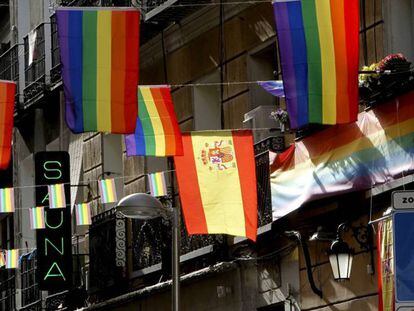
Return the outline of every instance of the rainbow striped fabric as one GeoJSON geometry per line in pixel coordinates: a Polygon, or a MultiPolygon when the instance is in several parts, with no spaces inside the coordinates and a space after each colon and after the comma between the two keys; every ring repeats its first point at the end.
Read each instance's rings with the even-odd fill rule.
{"type": "Polygon", "coordinates": [[[6,261],[6,269],[14,269],[18,268],[19,258],[19,250],[17,249],[13,249],[11,250],[6,250],[6,255],[5,253],[6,261]]]}
{"type": "Polygon", "coordinates": [[[5,251],[0,250],[0,268],[5,266],[6,265],[5,252],[5,251]]]}
{"type": "Polygon", "coordinates": [[[76,215],[76,222],[78,226],[83,225],[90,225],[92,224],[91,215],[91,208],[89,203],[83,203],[81,204],[77,204],[76,207],[75,211],[76,215]]]}
{"type": "Polygon", "coordinates": [[[135,134],[126,136],[125,140],[126,146],[127,156],[158,156],[162,157],[166,156],[183,155],[182,138],[175,113],[169,86],[159,86],[155,87],[143,86],[139,86],[138,91],[138,118],[137,120],[135,134]]]}
{"type": "Polygon", "coordinates": [[[357,118],[358,108],[358,77],[359,55],[359,0],[274,0],[274,9],[285,93],[290,120],[292,128],[297,128],[310,123],[335,124],[354,122],[357,118]]]}
{"type": "Polygon", "coordinates": [[[137,97],[136,92],[138,81],[139,38],[140,14],[136,8],[124,8],[120,9],[108,8],[58,8],[56,12],[66,107],[66,121],[70,129],[76,133],[92,131],[128,134],[134,132],[137,113],[137,97]]]}
{"type": "Polygon", "coordinates": [[[0,213],[12,213],[15,211],[14,196],[14,189],[12,188],[3,188],[5,189],[0,189],[0,213]]]}
{"type": "Polygon", "coordinates": [[[4,81],[0,80],[0,170],[6,169],[9,165],[11,157],[12,137],[12,133],[14,121],[14,108],[16,88],[16,84],[11,81],[4,81]]]}
{"type": "Polygon", "coordinates": [[[351,191],[369,189],[375,185],[382,184],[410,173],[414,171],[414,92],[410,92],[387,103],[381,104],[371,111],[360,113],[357,122],[350,124],[334,126],[308,137],[294,144],[284,153],[277,156],[272,166],[271,180],[273,219],[278,219],[298,208],[307,201],[313,200],[351,191]]]}
{"type": "Polygon", "coordinates": [[[113,203],[117,201],[117,195],[116,190],[115,183],[114,179],[104,179],[99,181],[99,189],[100,191],[101,203],[105,204],[106,203],[113,203]]]}
{"type": "Polygon", "coordinates": [[[156,172],[158,173],[153,173],[148,175],[148,178],[150,190],[151,195],[155,197],[167,196],[168,194],[166,182],[165,173],[163,172],[156,172]]]}
{"type": "Polygon", "coordinates": [[[48,187],[49,199],[49,207],[53,209],[54,208],[65,208],[66,206],[66,200],[65,193],[64,184],[57,184],[53,185],[49,185],[48,187]]]}
{"type": "Polygon", "coordinates": [[[30,221],[31,229],[33,230],[40,229],[44,229],[45,227],[45,218],[44,207],[37,207],[33,208],[30,208],[29,212],[30,214],[30,221]]]}

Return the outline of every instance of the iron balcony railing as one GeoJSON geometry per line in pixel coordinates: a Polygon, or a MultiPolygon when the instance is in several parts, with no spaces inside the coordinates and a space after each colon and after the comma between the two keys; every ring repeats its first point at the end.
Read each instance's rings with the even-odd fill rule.
{"type": "Polygon", "coordinates": [[[15,284],[15,276],[10,273],[7,272],[9,271],[3,271],[1,272],[0,281],[0,310],[15,310],[15,297],[16,293],[15,284]]]}
{"type": "Polygon", "coordinates": [[[40,291],[38,287],[38,283],[36,279],[36,275],[37,261],[35,253],[31,253],[21,257],[20,263],[21,267],[20,269],[21,287],[21,299],[23,308],[30,305],[29,310],[33,310],[37,305],[40,300],[40,291]]]}
{"type": "Polygon", "coordinates": [[[45,86],[45,25],[46,24],[42,23],[33,30],[36,31],[36,38],[33,50],[33,60],[29,65],[29,34],[24,38],[25,66],[25,88],[23,92],[24,96],[24,101],[27,102],[44,90],[45,86]]]}
{"type": "MultiPolygon", "coordinates": [[[[19,45],[14,45],[0,56],[0,80],[7,80],[16,82],[16,94],[19,94],[19,56],[18,58],[19,45]]],[[[18,96],[16,96],[16,100],[15,111],[17,111],[18,107],[17,102],[18,104],[18,96]]]]}
{"type": "Polygon", "coordinates": [[[93,217],[89,232],[90,241],[89,242],[90,263],[89,270],[89,293],[93,295],[100,292],[109,292],[117,294],[123,291],[127,285],[125,281],[127,268],[126,264],[127,260],[126,237],[127,224],[126,219],[116,212],[115,208],[93,217]]]}

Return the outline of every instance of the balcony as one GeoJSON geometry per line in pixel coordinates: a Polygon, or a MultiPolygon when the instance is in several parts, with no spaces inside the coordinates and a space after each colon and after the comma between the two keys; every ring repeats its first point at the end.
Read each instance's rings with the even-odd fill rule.
{"type": "MultiPolygon", "coordinates": [[[[0,80],[4,80],[15,81],[17,86],[16,94],[19,94],[19,65],[18,54],[19,45],[15,45],[1,55],[0,56],[0,80]]],[[[15,108],[16,111],[18,106],[16,103],[15,108]]],[[[18,96],[16,96],[16,102],[18,101],[18,96]]]]}
{"type": "Polygon", "coordinates": [[[45,24],[44,23],[35,28],[35,30],[37,33],[35,42],[34,47],[34,53],[33,60],[31,64],[29,64],[29,35],[24,37],[25,67],[25,87],[23,91],[25,105],[43,92],[45,88],[45,24]]]}
{"type": "MultiPolygon", "coordinates": [[[[126,277],[127,266],[130,268],[130,279],[139,280],[140,286],[158,283],[160,277],[164,279],[171,277],[171,224],[169,220],[159,218],[147,221],[137,220],[132,220],[132,226],[127,226],[128,222],[113,209],[93,218],[93,223],[90,229],[90,286],[89,293],[94,295],[94,301],[105,299],[121,294],[128,289],[126,277]],[[131,249],[127,248],[127,240],[131,240],[131,249]],[[130,265],[126,263],[131,259],[130,265]],[[131,235],[128,239],[127,232],[131,235]]],[[[198,235],[188,236],[183,219],[181,219],[181,267],[182,273],[187,273],[207,267],[221,261],[229,261],[227,238],[223,235],[198,235]]],[[[258,199],[259,208],[258,212],[259,228],[271,224],[272,220],[269,162],[269,150],[280,152],[285,149],[284,136],[268,138],[256,144],[255,146],[258,199]]],[[[166,204],[172,203],[162,202],[166,204]]]]}

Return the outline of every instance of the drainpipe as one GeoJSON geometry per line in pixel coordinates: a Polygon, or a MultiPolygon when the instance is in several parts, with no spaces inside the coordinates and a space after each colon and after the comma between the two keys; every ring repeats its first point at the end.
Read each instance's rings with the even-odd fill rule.
{"type": "Polygon", "coordinates": [[[285,234],[288,237],[296,239],[298,243],[302,248],[303,253],[305,258],[306,268],[307,272],[308,280],[310,284],[312,291],[321,298],[323,297],[322,291],[318,288],[317,288],[313,277],[311,261],[308,247],[306,241],[302,239],[301,234],[297,231],[286,231],[285,234]]]}

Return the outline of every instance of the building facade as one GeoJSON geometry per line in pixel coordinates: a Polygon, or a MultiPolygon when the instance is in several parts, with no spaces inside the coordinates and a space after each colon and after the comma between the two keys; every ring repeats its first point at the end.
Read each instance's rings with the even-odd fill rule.
{"type": "MultiPolygon", "coordinates": [[[[97,180],[106,177],[115,178],[119,198],[132,193],[147,192],[146,174],[158,171],[168,171],[170,197],[163,203],[179,207],[179,191],[174,179],[172,159],[162,158],[126,157],[123,136],[95,133],[75,135],[65,126],[57,31],[54,12],[57,6],[139,6],[142,12],[140,59],[140,85],[171,84],[176,114],[182,131],[216,129],[254,128],[259,211],[258,243],[223,235],[187,236],[184,224],[181,231],[181,310],[322,310],[378,310],[378,296],[375,233],[368,224],[370,220],[380,217],[389,206],[391,191],[413,181],[412,175],[385,186],[311,202],[278,221],[272,222],[268,151],[281,152],[295,140],[295,133],[281,130],[280,125],[268,116],[279,105],[284,108],[284,103],[265,93],[257,84],[246,82],[281,79],[277,40],[271,1],[224,1],[144,0],[140,1],[90,0],[12,0],[0,2],[0,79],[16,81],[18,86],[13,139],[13,163],[0,177],[0,186],[16,186],[16,212],[10,216],[0,216],[0,245],[1,249],[20,248],[22,255],[17,271],[0,269],[0,310],[73,310],[77,308],[88,310],[169,310],[171,303],[171,225],[167,220],[133,221],[121,217],[114,208],[115,204],[100,204],[97,180]],[[91,200],[93,208],[93,222],[90,227],[80,228],[72,221],[73,288],[63,291],[40,291],[35,273],[37,268],[35,231],[30,230],[27,208],[35,205],[35,171],[34,154],[41,151],[68,151],[70,156],[71,205],[91,200]],[[326,251],[331,243],[325,240],[307,241],[314,232],[336,232],[338,225],[345,222],[353,229],[345,233],[346,240],[355,250],[351,279],[343,284],[334,281],[326,251]],[[34,61],[29,63],[29,39],[34,30],[36,34],[34,61]],[[288,237],[285,231],[298,231],[302,239],[288,237]]],[[[379,61],[388,54],[401,52],[410,60],[414,60],[414,0],[360,0],[360,67],[379,61]]]]}

